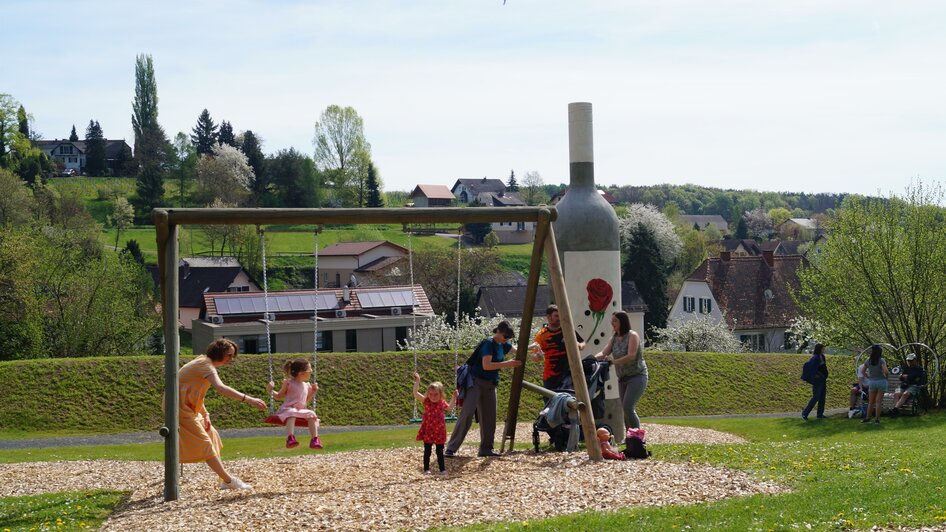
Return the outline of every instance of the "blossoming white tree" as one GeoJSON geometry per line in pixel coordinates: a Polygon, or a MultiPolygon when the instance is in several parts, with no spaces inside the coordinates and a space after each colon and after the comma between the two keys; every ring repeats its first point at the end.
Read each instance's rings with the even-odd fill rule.
{"type": "Polygon", "coordinates": [[[197,168],[195,200],[203,204],[211,204],[216,198],[227,204],[241,204],[249,194],[249,188],[255,177],[252,169],[248,164],[246,156],[236,148],[224,144],[213,146],[212,155],[203,155],[197,164],[197,168]]]}
{"type": "Polygon", "coordinates": [[[654,329],[654,335],[658,338],[658,342],[651,347],[656,350],[665,351],[708,352],[745,352],[747,349],[727,327],[723,321],[717,321],[706,315],[664,328],[654,329]]]}
{"type": "Polygon", "coordinates": [[[632,232],[636,229],[638,224],[642,224],[652,232],[656,240],[661,258],[666,266],[670,266],[680,253],[683,244],[676,232],[672,223],[669,218],[652,205],[640,203],[634,203],[629,206],[624,217],[619,220],[622,242],[625,247],[630,240],[632,232]]]}

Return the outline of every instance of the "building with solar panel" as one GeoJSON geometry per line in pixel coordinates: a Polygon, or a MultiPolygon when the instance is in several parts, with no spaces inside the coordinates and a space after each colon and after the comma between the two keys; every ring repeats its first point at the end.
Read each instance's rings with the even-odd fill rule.
{"type": "Polygon", "coordinates": [[[318,350],[328,352],[380,352],[397,350],[398,343],[406,339],[414,321],[420,326],[433,315],[433,310],[422,285],[409,286],[365,287],[269,292],[267,317],[267,301],[262,293],[239,293],[221,292],[204,294],[200,316],[192,322],[193,346],[204,346],[217,339],[227,338],[237,343],[242,353],[266,353],[266,318],[269,321],[271,347],[273,353],[296,353],[313,351],[313,318],[318,319],[318,350]]]}

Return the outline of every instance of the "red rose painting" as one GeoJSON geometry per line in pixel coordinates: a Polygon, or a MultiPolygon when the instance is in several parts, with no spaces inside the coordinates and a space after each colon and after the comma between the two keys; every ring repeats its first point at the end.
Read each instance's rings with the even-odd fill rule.
{"type": "Polygon", "coordinates": [[[595,319],[595,325],[589,337],[593,337],[613,298],[613,290],[609,283],[602,279],[598,278],[594,278],[587,283],[586,290],[588,294],[588,307],[595,319]]]}

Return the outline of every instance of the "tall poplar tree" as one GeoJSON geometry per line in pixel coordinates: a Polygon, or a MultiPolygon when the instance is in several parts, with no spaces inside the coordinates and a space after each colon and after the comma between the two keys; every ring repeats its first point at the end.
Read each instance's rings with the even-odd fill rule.
{"type": "Polygon", "coordinates": [[[247,158],[247,163],[253,170],[254,178],[250,185],[251,203],[258,206],[263,197],[270,191],[271,186],[266,174],[265,162],[265,157],[262,151],[260,142],[258,138],[250,129],[243,133],[242,143],[240,149],[247,158]]]}
{"type": "Polygon", "coordinates": [[[140,150],[140,144],[145,133],[158,127],[158,98],[152,58],[149,54],[140,54],[136,57],[135,76],[135,94],[133,105],[132,125],[135,137],[134,142],[134,152],[137,157],[140,150]]]}
{"type": "Polygon", "coordinates": [[[30,138],[29,117],[25,110],[24,106],[21,104],[17,112],[18,123],[19,127],[19,131],[23,136],[25,138],[30,138]]]}

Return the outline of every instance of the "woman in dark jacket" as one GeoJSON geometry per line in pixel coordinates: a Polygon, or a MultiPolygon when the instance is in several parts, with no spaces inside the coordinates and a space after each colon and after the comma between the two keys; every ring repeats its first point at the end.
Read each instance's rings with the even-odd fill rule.
{"type": "Polygon", "coordinates": [[[816,367],[814,374],[811,381],[812,389],[812,396],[809,402],[801,414],[802,419],[808,421],[808,416],[817,402],[817,419],[823,419],[826,399],[826,382],[828,375],[828,370],[824,353],[824,346],[820,343],[815,346],[812,357],[806,365],[809,364],[816,367]]]}

